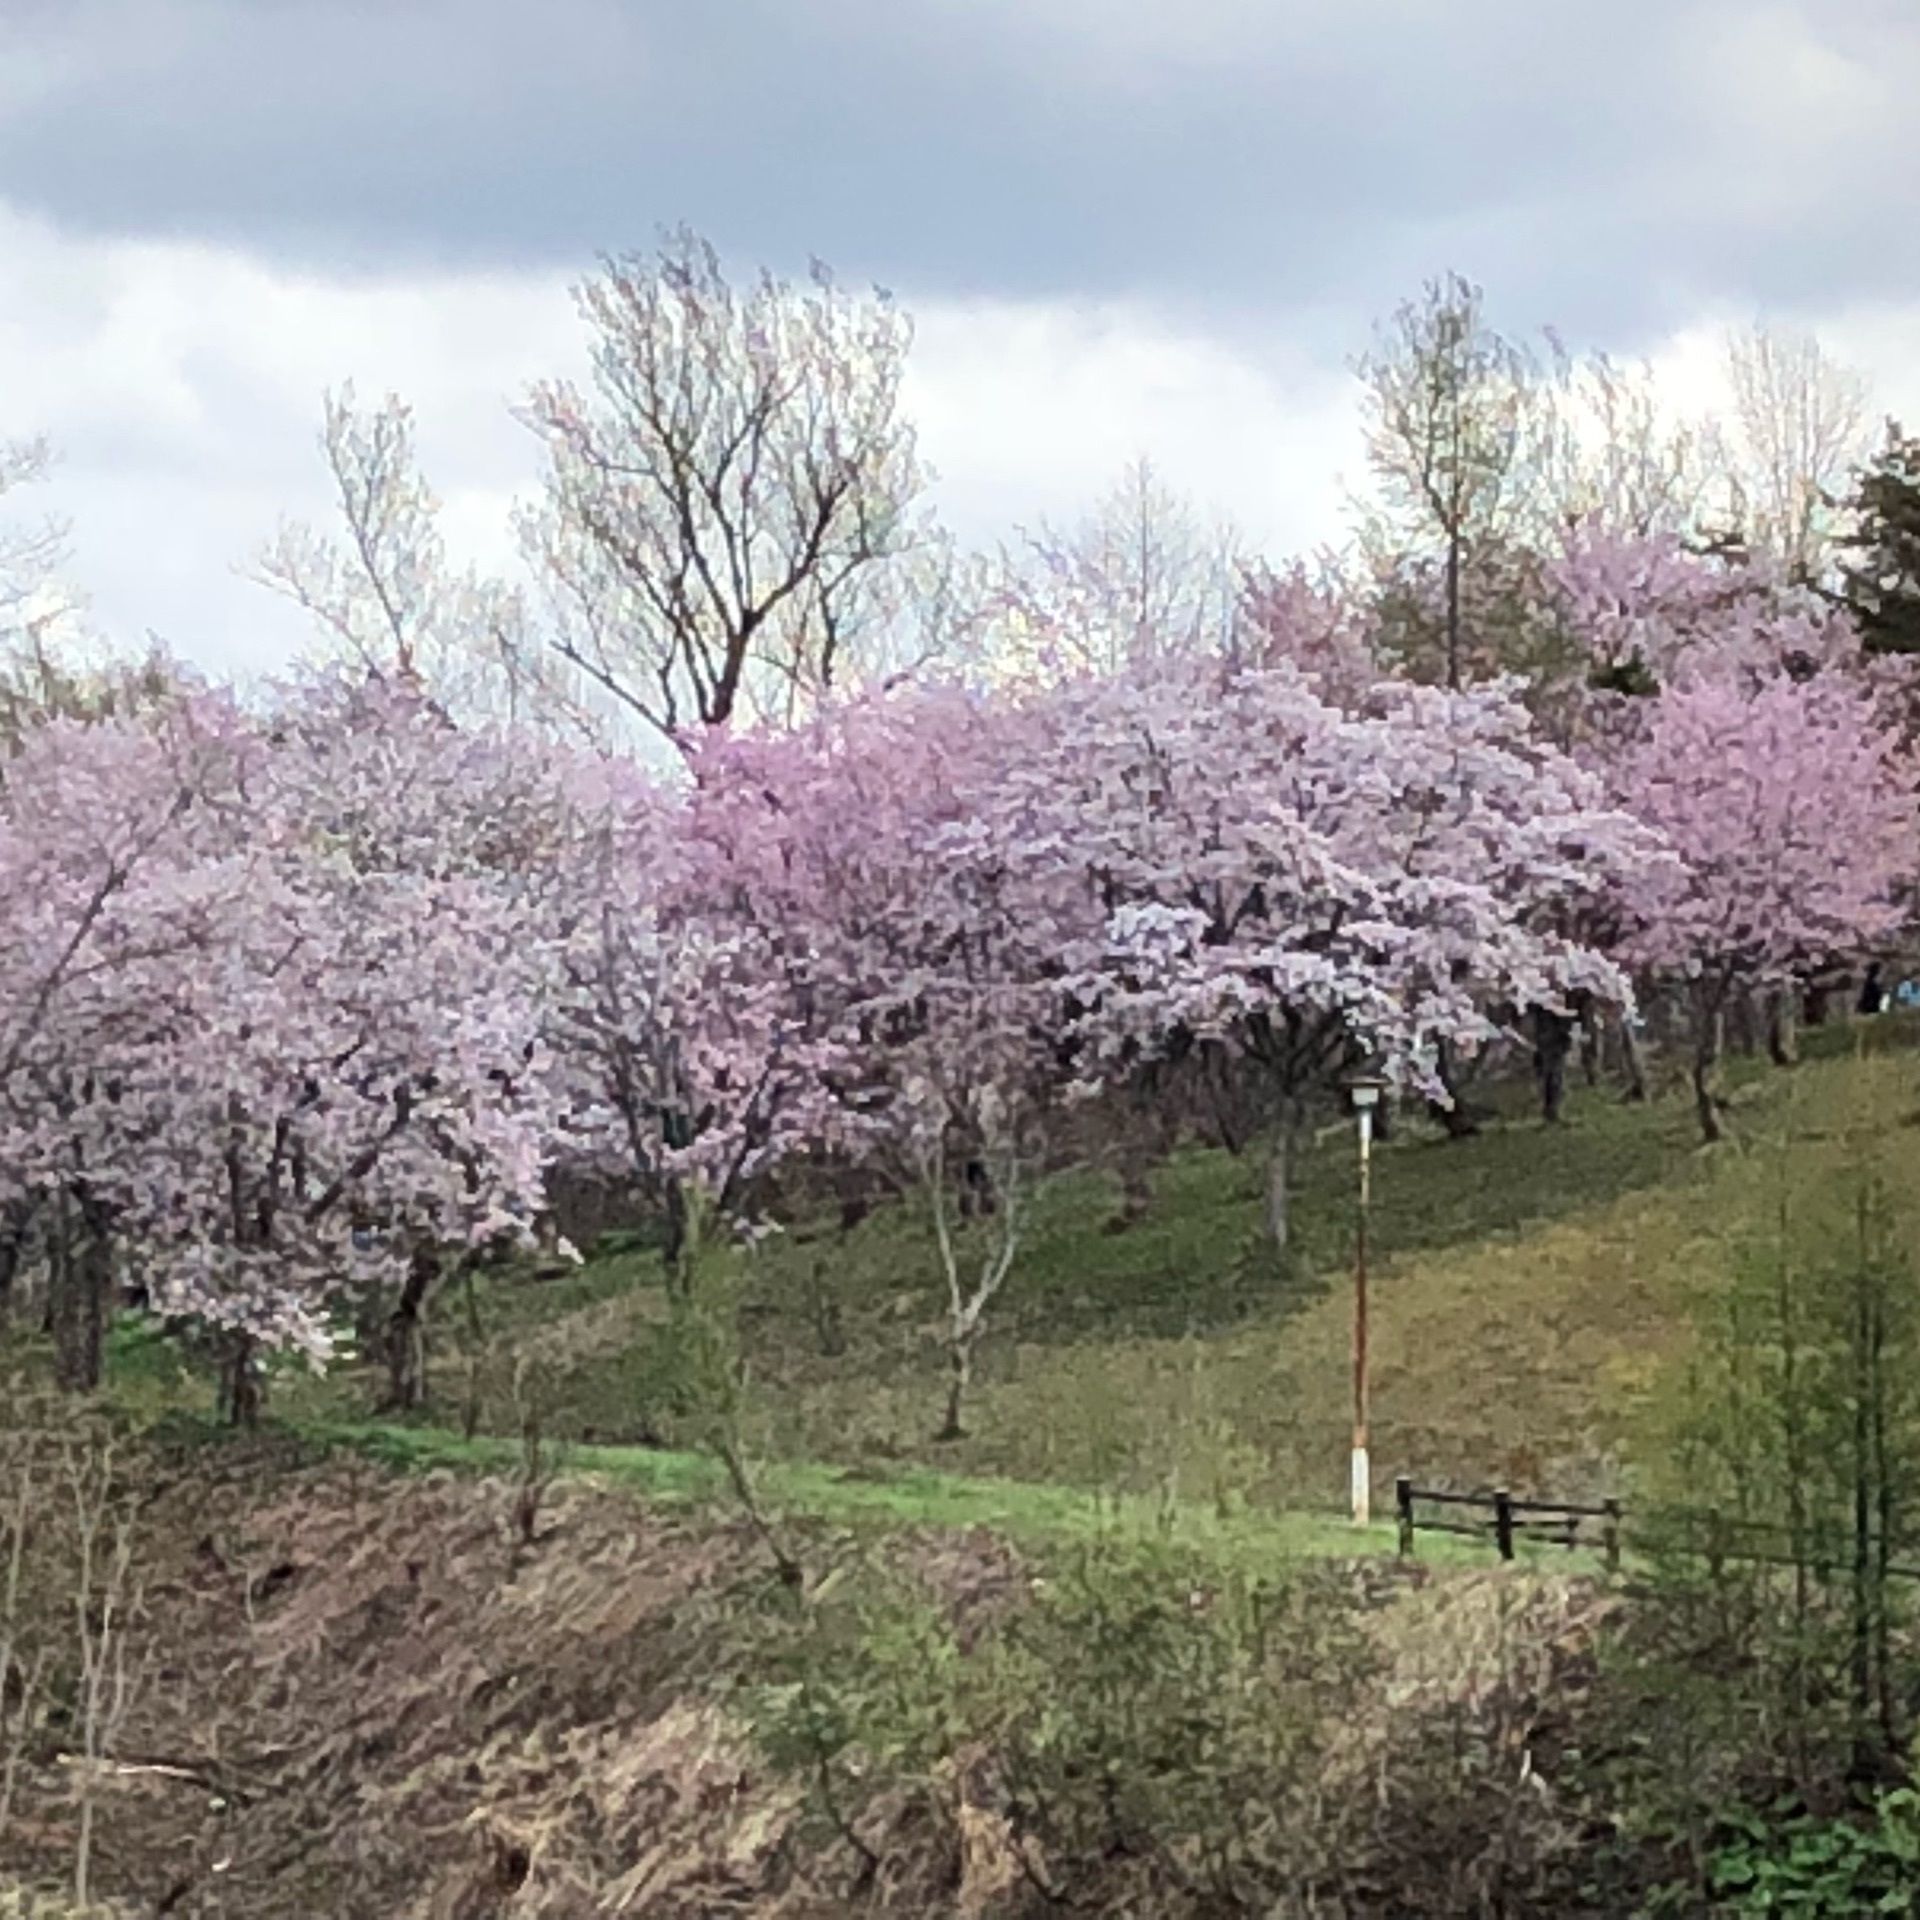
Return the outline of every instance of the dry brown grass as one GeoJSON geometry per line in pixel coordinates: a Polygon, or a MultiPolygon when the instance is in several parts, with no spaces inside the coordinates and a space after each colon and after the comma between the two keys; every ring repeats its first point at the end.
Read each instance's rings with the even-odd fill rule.
{"type": "MultiPolygon", "coordinates": [[[[649,1515],[624,1496],[575,1482],[555,1487],[538,1548],[515,1550],[508,1485],[459,1477],[403,1478],[343,1463],[305,1466],[223,1450],[162,1471],[146,1505],[153,1678],[122,1735],[122,1763],[99,1781],[99,1880],[108,1891],[172,1915],[345,1920],[565,1920],[584,1915],[827,1914],[789,1858],[800,1790],[760,1767],[720,1703],[740,1618],[766,1574],[750,1535],[723,1523],[649,1515]]],[[[965,1620],[989,1614],[1019,1587],[1017,1564],[1002,1544],[983,1536],[905,1538],[900,1549],[965,1620]]],[[[52,1884],[72,1843],[72,1810],[56,1755],[29,1782],[11,1848],[25,1877],[52,1884]]]]}
{"type": "MultiPolygon", "coordinates": [[[[772,1604],[770,1570],[744,1527],[646,1511],[626,1493],[573,1480],[556,1486],[541,1544],[516,1551],[507,1483],[447,1475],[403,1478],[363,1464],[309,1461],[266,1447],[205,1449],[156,1461],[144,1511],[149,1674],[111,1767],[98,1782],[98,1883],[132,1912],[243,1920],[542,1920],[747,1913],[785,1920],[846,1913],[848,1861],[803,1820],[803,1786],[770,1771],[729,1711],[726,1695],[756,1607],[772,1604]]],[[[1477,1717],[1504,1685],[1510,1738],[1525,1739],[1560,1668],[1541,1646],[1584,1634],[1587,1588],[1493,1571],[1451,1585],[1427,1569],[1379,1570],[1369,1593],[1398,1674],[1382,1705],[1429,1718],[1451,1701],[1477,1717]]],[[[885,1857],[870,1908],[895,1915],[1014,1915],[1030,1897],[990,1799],[958,1793],[961,1821],[930,1819],[924,1798],[896,1795],[867,1829],[885,1857]]],[[[1032,1591],[1029,1564],[992,1533],[906,1529],[869,1543],[941,1602],[963,1647],[995,1629],[1032,1591]]],[[[72,1796],[55,1754],[31,1781],[8,1865],[26,1882],[57,1884],[72,1838],[72,1796]]],[[[805,1543],[816,1572],[845,1544],[815,1534],[805,1543]]]]}

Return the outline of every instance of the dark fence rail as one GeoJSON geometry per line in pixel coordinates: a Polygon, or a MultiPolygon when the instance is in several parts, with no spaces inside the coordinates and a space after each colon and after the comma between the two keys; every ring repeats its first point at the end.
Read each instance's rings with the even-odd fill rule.
{"type": "MultiPolygon", "coordinates": [[[[1446,1533],[1492,1544],[1502,1560],[1513,1560],[1518,1542],[1534,1539],[1569,1550],[1584,1548],[1601,1553],[1610,1572],[1619,1570],[1624,1534],[1624,1509],[1617,1499],[1586,1503],[1515,1499],[1505,1488],[1477,1494],[1416,1486],[1409,1476],[1395,1480],[1400,1556],[1413,1557],[1417,1532],[1446,1533]],[[1470,1517],[1452,1518],[1421,1512],[1422,1508],[1456,1509],[1470,1517]]],[[[1706,1561],[1714,1568],[1733,1561],[1809,1569],[1822,1579],[1847,1570],[1859,1554],[1871,1556],[1877,1574],[1920,1580],[1920,1566],[1881,1560],[1881,1541],[1876,1533],[1859,1534],[1849,1527],[1810,1524],[1795,1529],[1783,1524],[1703,1512],[1666,1515],[1667,1525],[1644,1528],[1633,1542],[1642,1551],[1676,1553],[1706,1561]]]]}
{"type": "Polygon", "coordinates": [[[1506,1489],[1480,1494],[1417,1487],[1408,1476],[1395,1481],[1400,1556],[1413,1556],[1416,1531],[1441,1532],[1492,1542],[1502,1560],[1513,1559],[1518,1538],[1539,1539],[1570,1550],[1583,1546],[1600,1550],[1610,1571],[1619,1568],[1622,1510],[1619,1501],[1609,1500],[1596,1504],[1515,1499],[1506,1489]],[[1487,1515],[1483,1518],[1422,1517],[1417,1509],[1421,1504],[1487,1515]]]}

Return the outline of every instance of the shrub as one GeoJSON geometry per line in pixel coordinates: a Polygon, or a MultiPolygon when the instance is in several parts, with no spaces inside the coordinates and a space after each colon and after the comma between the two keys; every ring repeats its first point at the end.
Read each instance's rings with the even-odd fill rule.
{"type": "Polygon", "coordinates": [[[772,1632],[752,1714],[769,1757],[809,1781],[819,1814],[859,1855],[868,1878],[882,1851],[875,1818],[887,1804],[920,1801],[957,1841],[981,1805],[1000,1820],[1022,1874],[1051,1895],[1077,1898],[1096,1883],[1110,1899],[1116,1874],[1148,1895],[1225,1911],[1265,1912],[1340,1873],[1342,1826],[1327,1764],[1370,1663],[1351,1586],[1334,1568],[1289,1568],[1265,1579],[1218,1575],[1203,1586],[1169,1551],[1102,1540],[1076,1553],[963,1656],[954,1626],[925,1598],[895,1580],[848,1579],[772,1632]]]}

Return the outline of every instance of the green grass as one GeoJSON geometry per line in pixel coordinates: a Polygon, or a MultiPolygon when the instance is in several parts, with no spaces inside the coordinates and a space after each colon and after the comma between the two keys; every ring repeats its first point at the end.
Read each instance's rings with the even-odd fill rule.
{"type": "MultiPolygon", "coordinates": [[[[1187,1549],[1209,1564],[1253,1570],[1294,1557],[1373,1557],[1397,1552],[1396,1527],[1379,1521],[1365,1529],[1322,1514],[1234,1511],[1000,1479],[974,1479],[919,1467],[875,1477],[815,1463],[770,1463],[753,1474],[756,1495],[774,1515],[844,1525],[910,1526],[957,1530],[983,1527],[1016,1542],[1042,1549],[1105,1535],[1165,1541],[1187,1549]]],[[[521,1470],[520,1443],[486,1435],[468,1439],[440,1430],[392,1423],[364,1422],[299,1428],[301,1438],[349,1450],[401,1471],[451,1470],[498,1475],[521,1470]]],[[[677,1450],[577,1445],[555,1454],[559,1470],[641,1490],[651,1502],[669,1505],[727,1505],[733,1498],[721,1465],[709,1455],[677,1450]]],[[[1418,1545],[1420,1559],[1447,1564],[1485,1564],[1487,1550],[1457,1538],[1422,1533],[1418,1545]]],[[[1523,1557],[1551,1564],[1593,1565],[1595,1557],[1522,1541],[1523,1557]]]]}

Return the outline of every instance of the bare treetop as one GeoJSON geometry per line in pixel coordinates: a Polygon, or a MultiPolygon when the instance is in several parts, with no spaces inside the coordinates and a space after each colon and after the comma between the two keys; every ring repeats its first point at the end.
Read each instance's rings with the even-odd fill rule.
{"type": "Polygon", "coordinates": [[[440,503],[416,465],[412,409],[394,394],[372,410],[359,408],[350,382],[326,396],[322,448],[335,485],[345,539],[321,534],[301,523],[285,523],[256,560],[254,577],[305,607],[321,627],[327,655],[343,656],[371,674],[417,685],[452,712],[497,718],[537,717],[593,736],[595,718],[572,673],[530,636],[523,592],[473,571],[452,568],[439,528],[440,503]]]}
{"type": "Polygon", "coordinates": [[[1540,533],[1548,537],[1568,534],[1584,523],[1598,522],[1619,533],[1645,538],[1661,534],[1692,535],[1718,505],[1732,457],[1717,421],[1679,417],[1665,402],[1651,363],[1619,364],[1602,352],[1576,360],[1550,332],[1553,379],[1544,392],[1538,454],[1544,520],[1540,533]]]}
{"type": "Polygon", "coordinates": [[[1131,663],[1225,650],[1231,642],[1247,556],[1235,528],[1224,522],[1205,524],[1191,501],[1168,485],[1147,455],[1131,459],[1092,511],[1069,533],[1042,521],[1036,530],[1020,529],[1021,549],[1001,556],[995,605],[1001,661],[1028,672],[1042,660],[1069,671],[1115,671],[1131,663]]]}
{"type": "Polygon", "coordinates": [[[560,651],[608,694],[663,731],[725,723],[741,710],[786,714],[835,682],[869,637],[868,572],[914,547],[919,536],[909,512],[924,482],[911,431],[897,408],[911,325],[885,292],[849,299],[816,261],[806,290],[764,273],[744,294],[728,286],[712,246],[684,228],[667,236],[656,255],[607,257],[599,275],[575,289],[578,307],[594,333],[592,393],[553,381],[534,387],[519,415],[545,442],[549,461],[545,501],[520,518],[524,547],[549,584],[560,651]]]}
{"type": "Polygon", "coordinates": [[[1733,397],[1733,422],[1749,540],[1781,563],[1791,578],[1804,582],[1816,578],[1827,556],[1832,532],[1829,503],[1870,450],[1866,381],[1855,371],[1832,358],[1812,333],[1761,325],[1727,336],[1726,366],[1733,397]]]}
{"type": "Polygon", "coordinates": [[[1497,333],[1484,318],[1481,290],[1456,272],[1428,281],[1419,299],[1403,304],[1354,368],[1363,385],[1367,453],[1391,527],[1401,541],[1440,552],[1445,582],[1444,672],[1448,685],[1458,688],[1463,678],[1462,574],[1475,550],[1496,551],[1509,541],[1527,501],[1526,475],[1537,400],[1536,370],[1530,356],[1497,333]]]}
{"type": "MultiPolygon", "coordinates": [[[[36,524],[0,527],[0,634],[19,633],[31,638],[37,621],[49,616],[50,609],[39,604],[49,589],[51,574],[62,558],[67,529],[64,523],[49,517],[36,524]]],[[[38,438],[0,443],[0,499],[20,488],[44,480],[53,462],[49,442],[38,438]]]]}

